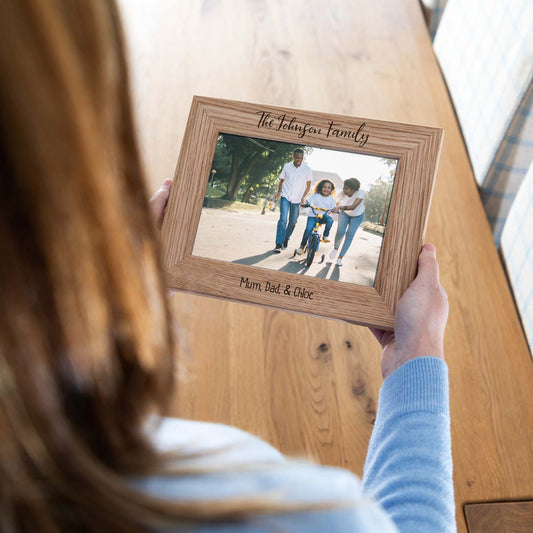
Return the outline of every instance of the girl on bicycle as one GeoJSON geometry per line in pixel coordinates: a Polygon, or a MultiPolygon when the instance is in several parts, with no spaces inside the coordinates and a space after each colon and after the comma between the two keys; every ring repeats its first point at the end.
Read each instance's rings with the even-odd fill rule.
{"type": "MultiPolygon", "coordinates": [[[[335,199],[331,196],[336,187],[330,180],[324,179],[319,182],[315,188],[314,194],[309,197],[306,203],[300,205],[304,207],[311,206],[316,209],[327,210],[335,208],[336,204],[335,199]]],[[[307,223],[300,246],[296,252],[299,255],[301,255],[311,233],[317,222],[317,215],[312,210],[308,215],[307,223]]],[[[333,223],[333,218],[325,213],[318,221],[319,224],[325,224],[325,228],[322,240],[329,243],[329,233],[333,223]]]]}
{"type": "Polygon", "coordinates": [[[357,230],[363,219],[365,210],[364,201],[365,191],[360,190],[360,181],[355,178],[351,178],[344,181],[343,186],[343,190],[338,199],[337,205],[331,212],[339,214],[337,229],[334,242],[334,249],[330,252],[329,257],[334,260],[341,242],[344,237],[344,242],[336,263],[337,266],[342,266],[342,259],[348,250],[351,244],[357,230]]]}

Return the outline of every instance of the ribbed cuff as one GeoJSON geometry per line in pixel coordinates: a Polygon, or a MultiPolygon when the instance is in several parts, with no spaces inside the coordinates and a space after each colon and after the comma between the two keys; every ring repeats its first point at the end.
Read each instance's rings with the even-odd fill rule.
{"type": "Polygon", "coordinates": [[[383,416],[388,419],[403,415],[412,412],[429,412],[449,416],[449,393],[448,368],[444,360],[436,357],[423,356],[413,359],[405,363],[385,379],[380,392],[378,411],[378,416],[383,416]]]}

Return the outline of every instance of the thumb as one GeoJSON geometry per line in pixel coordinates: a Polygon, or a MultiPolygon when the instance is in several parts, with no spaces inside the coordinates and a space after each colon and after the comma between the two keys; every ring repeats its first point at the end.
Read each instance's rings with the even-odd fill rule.
{"type": "Polygon", "coordinates": [[[166,179],[162,184],[158,190],[154,193],[150,200],[151,203],[157,202],[158,203],[166,202],[168,198],[170,189],[172,184],[172,179],[166,179]]]}
{"type": "Polygon", "coordinates": [[[439,283],[439,268],[436,256],[436,248],[431,244],[425,244],[423,247],[418,260],[418,271],[417,278],[426,282],[439,283]]]}

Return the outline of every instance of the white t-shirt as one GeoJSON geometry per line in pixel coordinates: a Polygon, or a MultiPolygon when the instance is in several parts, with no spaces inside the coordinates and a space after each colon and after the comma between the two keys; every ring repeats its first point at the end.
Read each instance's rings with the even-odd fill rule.
{"type": "Polygon", "coordinates": [[[285,164],[280,174],[279,178],[284,180],[281,192],[281,196],[293,203],[299,203],[301,200],[306,187],[306,183],[312,181],[312,173],[310,167],[302,163],[299,167],[295,167],[293,162],[285,164]]]}
{"type": "MultiPolygon", "coordinates": [[[[307,199],[307,203],[311,206],[322,209],[333,209],[336,205],[335,199],[331,195],[327,196],[323,196],[323,195],[319,193],[315,193],[307,199]]],[[[317,216],[309,208],[307,215],[312,217],[317,216]]],[[[324,213],[319,211],[320,215],[324,213]]]]}
{"type": "Polygon", "coordinates": [[[352,205],[357,198],[361,198],[363,200],[352,210],[341,210],[347,215],[353,217],[358,216],[364,213],[365,209],[364,204],[364,199],[366,192],[362,190],[358,190],[351,196],[346,196],[343,192],[339,195],[337,205],[340,206],[345,206],[352,205]]]}

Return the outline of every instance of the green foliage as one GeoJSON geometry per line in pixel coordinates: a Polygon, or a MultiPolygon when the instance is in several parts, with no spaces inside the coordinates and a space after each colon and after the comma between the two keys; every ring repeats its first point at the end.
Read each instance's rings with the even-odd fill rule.
{"type": "Polygon", "coordinates": [[[218,198],[224,195],[224,191],[219,188],[214,188],[208,185],[205,196],[211,198],[218,198]]]}
{"type": "Polygon", "coordinates": [[[258,198],[266,198],[271,194],[277,192],[279,174],[284,164],[291,161],[294,149],[301,147],[309,153],[312,149],[300,145],[220,133],[217,142],[211,171],[215,169],[214,180],[210,180],[210,185],[215,185],[216,189],[224,191],[223,198],[231,201],[238,200],[249,203],[255,203],[258,198]]]}
{"type": "Polygon", "coordinates": [[[392,183],[380,182],[373,185],[367,194],[364,201],[365,205],[365,215],[364,219],[375,224],[386,223],[386,219],[390,202],[390,198],[392,189],[392,183]]]}
{"type": "Polygon", "coordinates": [[[231,149],[224,142],[224,136],[219,134],[217,141],[214,157],[211,170],[216,170],[216,172],[213,183],[219,187],[228,182],[231,174],[231,168],[232,158],[231,149]]]}

